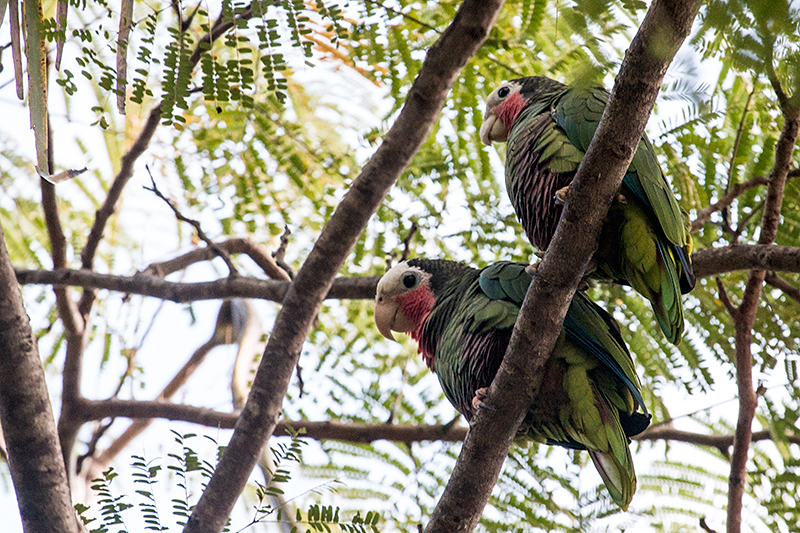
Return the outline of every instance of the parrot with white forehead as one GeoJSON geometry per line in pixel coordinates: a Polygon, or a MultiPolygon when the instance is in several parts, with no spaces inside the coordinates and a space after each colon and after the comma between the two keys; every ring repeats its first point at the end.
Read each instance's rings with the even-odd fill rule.
{"type": "MultiPolygon", "coordinates": [[[[568,188],[593,137],[607,102],[608,94],[602,87],[577,88],[543,77],[525,77],[503,83],[489,95],[480,134],[483,143],[507,142],[505,177],[509,197],[531,243],[542,250],[546,250],[556,230],[568,188]]],[[[692,290],[696,282],[690,260],[692,241],[688,228],[688,218],[680,207],[661,170],[652,143],[643,135],[602,229],[598,246],[589,268],[593,277],[628,285],[649,300],[659,325],[668,340],[677,346],[683,334],[684,320],[681,296],[692,290]]]]}
{"type": "MultiPolygon", "coordinates": [[[[503,358],[523,300],[533,276],[523,263],[500,262],[479,270],[457,262],[417,258],[397,264],[382,277],[377,288],[375,320],[379,330],[385,337],[394,340],[392,331],[408,333],[417,342],[424,361],[437,376],[447,399],[469,421],[478,409],[486,406],[483,400],[503,358]]],[[[642,432],[650,422],[633,362],[614,319],[579,290],[572,301],[553,352],[543,369],[542,383],[538,396],[528,410],[518,434],[539,442],[588,451],[614,502],[626,510],[636,489],[636,478],[628,438],[642,432]]]]}

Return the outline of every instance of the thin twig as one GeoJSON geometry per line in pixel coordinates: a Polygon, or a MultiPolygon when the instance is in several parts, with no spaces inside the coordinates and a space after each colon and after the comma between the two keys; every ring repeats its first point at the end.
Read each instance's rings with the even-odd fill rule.
{"type": "Polygon", "coordinates": [[[733,303],[729,297],[722,281],[720,277],[715,278],[719,293],[719,297],[724,306],[731,316],[735,319],[739,311],[737,307],[733,303]]]}
{"type": "MultiPolygon", "coordinates": [[[[729,163],[725,192],[726,197],[730,191],[733,179],[733,175],[735,167],[735,162],[744,128],[750,104],[758,83],[757,77],[753,83],[753,87],[748,95],[738,127],[729,163]]],[[[726,206],[722,210],[723,220],[726,227],[730,227],[730,222],[729,211],[726,206]]]]}
{"type": "Polygon", "coordinates": [[[285,261],[285,255],[289,242],[289,238],[292,232],[287,224],[280,238],[280,244],[278,249],[271,254],[279,267],[288,275],[290,279],[294,279],[295,274],[293,270],[285,261]]]}
{"type": "Polygon", "coordinates": [[[701,517],[699,520],[699,524],[700,528],[704,530],[707,533],[716,533],[716,531],[710,528],[707,524],[705,518],[707,517],[701,517]]]}
{"type": "Polygon", "coordinates": [[[403,251],[400,260],[401,262],[407,260],[409,256],[410,250],[410,244],[412,239],[416,233],[418,229],[416,222],[412,222],[412,224],[407,235],[403,240],[403,251]]]}
{"type": "Polygon", "coordinates": [[[692,223],[691,232],[698,232],[705,224],[712,213],[726,209],[743,193],[752,188],[761,185],[765,185],[768,181],[766,177],[762,176],[757,176],[746,182],[735,184],[727,191],[725,195],[716,202],[698,211],[697,216],[692,223]]]}
{"type": "Polygon", "coordinates": [[[151,181],[152,187],[143,186],[144,189],[152,192],[166,203],[171,209],[178,220],[185,222],[193,226],[199,238],[224,261],[228,267],[230,276],[240,276],[228,253],[207,236],[200,225],[199,221],[189,218],[182,214],[173,201],[169,199],[158,189],[153,176],[149,168],[147,168],[151,181]]]}

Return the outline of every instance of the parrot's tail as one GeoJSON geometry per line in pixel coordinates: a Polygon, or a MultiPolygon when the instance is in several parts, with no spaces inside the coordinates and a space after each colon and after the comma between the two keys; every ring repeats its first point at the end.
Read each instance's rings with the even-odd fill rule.
{"type": "Polygon", "coordinates": [[[636,490],[637,482],[632,458],[628,444],[629,440],[624,431],[620,422],[619,414],[615,408],[611,407],[605,397],[595,387],[595,393],[600,401],[596,403],[605,429],[606,442],[602,449],[587,446],[591,458],[606,487],[614,502],[623,510],[627,510],[636,490]]]}

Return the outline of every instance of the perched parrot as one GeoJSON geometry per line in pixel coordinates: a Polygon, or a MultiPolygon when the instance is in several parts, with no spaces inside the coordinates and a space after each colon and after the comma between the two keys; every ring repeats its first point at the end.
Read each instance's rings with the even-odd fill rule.
{"type": "MultiPolygon", "coordinates": [[[[409,333],[417,342],[425,363],[437,376],[447,398],[468,421],[478,408],[486,407],[482,402],[503,358],[522,302],[533,276],[523,263],[500,262],[478,270],[457,262],[417,258],[399,263],[387,272],[378,283],[375,319],[379,332],[393,341],[392,331],[409,333]]],[[[580,291],[575,294],[553,352],[543,370],[544,376],[537,399],[529,408],[518,434],[539,442],[588,451],[612,498],[620,508],[627,509],[636,488],[636,479],[629,447],[629,437],[640,433],[649,425],[650,417],[644,405],[634,365],[614,319],[580,291]]]]}
{"type": "MultiPolygon", "coordinates": [[[[607,102],[608,94],[602,87],[574,88],[544,77],[526,77],[503,83],[488,96],[480,137],[485,144],[507,141],[505,176],[508,194],[530,241],[541,250],[546,250],[556,230],[567,190],[592,139],[607,102]]],[[[587,271],[594,277],[629,285],[650,301],[659,325],[669,341],[677,346],[683,333],[684,323],[681,296],[692,290],[695,284],[690,259],[692,243],[688,228],[688,218],[678,204],[662,172],[651,142],[644,135],[640,142],[601,232],[599,246],[587,271]]]]}

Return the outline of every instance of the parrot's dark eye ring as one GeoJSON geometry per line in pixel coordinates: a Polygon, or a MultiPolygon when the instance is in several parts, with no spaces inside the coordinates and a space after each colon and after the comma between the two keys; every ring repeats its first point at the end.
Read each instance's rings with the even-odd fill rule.
{"type": "Polygon", "coordinates": [[[510,88],[508,87],[501,87],[498,91],[498,95],[500,98],[504,98],[508,96],[510,93],[510,88]]]}
{"type": "Polygon", "coordinates": [[[416,284],[417,280],[416,276],[413,274],[406,274],[403,278],[402,280],[403,284],[406,288],[412,288],[416,284]]]}

